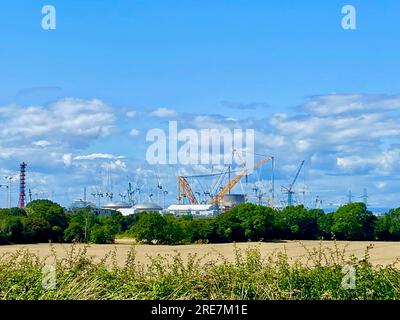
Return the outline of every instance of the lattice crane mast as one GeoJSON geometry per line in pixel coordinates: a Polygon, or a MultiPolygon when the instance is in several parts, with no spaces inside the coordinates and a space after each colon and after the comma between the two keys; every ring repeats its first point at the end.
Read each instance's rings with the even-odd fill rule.
{"type": "Polygon", "coordinates": [[[187,180],[184,176],[178,176],[178,196],[177,201],[178,199],[178,204],[180,204],[182,199],[182,203],[183,201],[185,196],[189,201],[189,203],[193,205],[198,204],[198,201],[195,196],[187,180]]]}

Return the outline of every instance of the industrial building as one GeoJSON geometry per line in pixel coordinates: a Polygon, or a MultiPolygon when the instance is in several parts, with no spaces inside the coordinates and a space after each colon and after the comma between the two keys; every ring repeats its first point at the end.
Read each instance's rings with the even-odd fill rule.
{"type": "Polygon", "coordinates": [[[242,203],[245,203],[245,195],[243,194],[225,194],[222,199],[220,203],[220,208],[224,211],[228,210],[242,203]]]}
{"type": "Polygon", "coordinates": [[[201,217],[208,216],[214,216],[218,214],[219,210],[218,206],[217,206],[210,204],[173,204],[175,205],[170,205],[166,210],[166,212],[171,213],[177,216],[187,215],[191,215],[195,217],[198,216],[198,217],[203,216],[201,217]]]}
{"type": "Polygon", "coordinates": [[[131,206],[127,208],[122,208],[114,209],[120,212],[125,216],[142,212],[156,212],[160,213],[162,211],[162,207],[154,203],[150,202],[146,202],[144,203],[140,203],[132,207],[131,206]]]}
{"type": "Polygon", "coordinates": [[[102,206],[101,209],[108,210],[116,210],[129,208],[133,207],[131,205],[125,202],[119,201],[115,202],[110,202],[102,206]]]}

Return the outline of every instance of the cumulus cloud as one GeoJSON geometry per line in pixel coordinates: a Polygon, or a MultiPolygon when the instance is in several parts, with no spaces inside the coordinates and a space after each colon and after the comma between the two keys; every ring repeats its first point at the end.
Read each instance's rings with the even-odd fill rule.
{"type": "MultiPolygon", "coordinates": [[[[358,185],[362,190],[362,186],[369,186],[373,192],[379,193],[384,188],[387,192],[389,184],[393,189],[393,184],[382,182],[382,178],[392,181],[397,177],[400,169],[400,150],[398,138],[400,134],[400,96],[395,95],[331,94],[311,97],[300,106],[300,113],[282,112],[276,113],[265,119],[248,118],[234,119],[218,115],[205,115],[194,114],[186,117],[181,127],[227,129],[239,128],[243,129],[250,128],[255,129],[255,152],[266,155],[274,155],[276,160],[276,179],[283,181],[276,184],[287,183],[291,179],[302,159],[306,160],[304,171],[307,171],[308,178],[319,192],[324,189],[328,190],[335,189],[330,195],[339,193],[346,194],[350,184],[358,185]]],[[[382,194],[381,199],[389,201],[394,199],[394,195],[382,194]]]]}
{"type": "Polygon", "coordinates": [[[133,110],[129,110],[131,111],[126,112],[126,116],[129,118],[133,118],[137,116],[137,111],[133,110]]]}
{"type": "Polygon", "coordinates": [[[378,176],[378,174],[382,175],[389,174],[394,171],[394,169],[398,170],[400,161],[400,148],[394,148],[396,149],[385,150],[380,153],[369,154],[363,157],[359,155],[355,155],[340,157],[337,158],[337,165],[342,168],[352,170],[356,169],[360,169],[375,171],[378,176]]]}
{"type": "Polygon", "coordinates": [[[43,147],[47,147],[47,146],[51,145],[51,142],[50,142],[46,140],[40,140],[38,141],[34,141],[32,144],[35,146],[43,147]]]}
{"type": "Polygon", "coordinates": [[[46,106],[30,106],[26,107],[18,106],[4,106],[0,107],[0,122],[8,124],[1,127],[0,134],[8,140],[20,140],[26,142],[33,139],[35,140],[39,139],[59,143],[66,143],[83,145],[91,140],[106,136],[110,134],[114,126],[115,117],[108,106],[100,100],[95,99],[91,100],[85,100],[70,98],[66,98],[46,106]]]}
{"type": "Polygon", "coordinates": [[[140,135],[140,131],[137,129],[131,129],[129,133],[130,136],[135,137],[139,136],[140,135]]]}
{"type": "MultiPolygon", "coordinates": [[[[40,180],[32,180],[33,175],[52,176],[59,177],[68,172],[67,177],[53,180],[59,184],[72,185],[77,173],[72,154],[79,153],[95,142],[107,137],[114,132],[116,119],[112,107],[100,100],[96,99],[87,100],[71,98],[66,98],[47,105],[30,105],[26,106],[14,105],[6,105],[0,106],[0,166],[6,170],[18,171],[18,163],[24,161],[28,163],[30,188],[40,180]]],[[[55,184],[52,188],[58,188],[55,184]]]]}
{"type": "Polygon", "coordinates": [[[93,154],[82,155],[76,156],[72,159],[77,160],[89,160],[106,159],[122,159],[125,157],[123,156],[116,156],[111,154],[101,153],[91,153],[93,154]]]}
{"type": "Polygon", "coordinates": [[[152,116],[163,118],[174,118],[178,116],[178,113],[174,110],[168,108],[160,107],[162,108],[158,108],[151,113],[152,116]]]}
{"type": "MultiPolygon", "coordinates": [[[[328,155],[333,154],[338,158],[359,156],[361,158],[369,158],[373,155],[386,154],[384,147],[400,134],[400,128],[398,124],[400,117],[386,114],[385,111],[378,112],[372,109],[367,110],[360,114],[347,113],[339,114],[321,114],[321,110],[326,108],[320,103],[320,107],[316,114],[311,114],[304,116],[289,116],[275,115],[269,120],[275,135],[284,136],[288,144],[287,147],[300,153],[305,152],[311,155],[318,153],[328,155]]],[[[318,96],[318,104],[325,100],[322,96],[318,96]]],[[[359,161],[354,161],[352,166],[358,166],[359,161]]],[[[341,165],[342,168],[349,168],[349,165],[341,165]]],[[[364,99],[360,98],[360,105],[364,99]]],[[[343,160],[337,163],[343,164],[343,160]]],[[[331,101],[332,97],[327,100],[331,101]]],[[[337,100],[341,100],[340,96],[337,100]]],[[[384,162],[377,162],[377,164],[384,162]]]]}
{"type": "Polygon", "coordinates": [[[106,163],[102,163],[102,168],[106,170],[110,169],[111,170],[125,170],[126,168],[126,163],[124,161],[118,160],[117,160],[110,162],[106,163]]]}
{"type": "Polygon", "coordinates": [[[357,113],[369,111],[395,110],[400,108],[400,95],[373,95],[351,94],[332,94],[328,95],[322,95],[314,96],[304,103],[304,108],[309,111],[319,115],[331,115],[347,113],[357,113]]]}
{"type": "Polygon", "coordinates": [[[66,154],[65,153],[62,157],[63,162],[66,166],[70,166],[72,162],[72,154],[70,153],[66,154]]]}
{"type": "Polygon", "coordinates": [[[191,118],[186,120],[186,124],[191,127],[199,129],[210,129],[237,128],[241,128],[245,126],[244,120],[243,121],[229,117],[225,117],[220,115],[193,115],[191,118]]]}
{"type": "MultiPolygon", "coordinates": [[[[360,186],[368,186],[375,198],[391,201],[396,197],[389,191],[400,188],[400,183],[396,182],[400,168],[400,145],[398,139],[400,132],[399,96],[354,94],[348,95],[329,94],[311,97],[300,106],[300,112],[281,112],[273,114],[266,118],[257,118],[256,115],[233,118],[227,115],[189,113],[179,114],[173,109],[159,108],[152,112],[151,116],[163,118],[179,118],[178,129],[192,128],[196,130],[205,129],[255,129],[255,151],[260,154],[275,156],[275,170],[276,186],[289,184],[302,159],[306,159],[305,169],[309,182],[322,195],[323,190],[332,190],[328,195],[341,193],[345,195],[350,184],[360,186]]],[[[50,166],[63,167],[67,187],[99,184],[109,170],[114,172],[116,182],[122,179],[132,170],[132,159],[119,155],[125,153],[127,144],[121,139],[121,150],[116,155],[107,152],[118,149],[120,137],[129,132],[130,137],[140,135],[139,130],[118,124],[111,107],[99,100],[62,99],[50,105],[24,107],[12,105],[0,107],[0,135],[0,162],[3,167],[8,168],[5,164],[30,158],[30,163],[37,163],[43,174],[49,177],[50,166]],[[117,127],[123,127],[118,137],[109,136],[118,131],[117,127]]],[[[180,169],[189,173],[198,172],[209,173],[210,167],[185,167],[180,169]]],[[[166,174],[165,178],[171,186],[175,186],[174,174],[161,170],[160,176],[166,174]]],[[[135,168],[145,164],[144,155],[142,161],[139,154],[135,168]]],[[[242,106],[249,109],[260,107],[250,104],[242,106]]],[[[149,177],[154,177],[154,168],[149,168],[149,177]]],[[[268,173],[268,164],[264,170],[268,173]]],[[[298,183],[303,181],[300,176],[298,183]]],[[[137,116],[132,112],[131,117],[137,116]]]]}

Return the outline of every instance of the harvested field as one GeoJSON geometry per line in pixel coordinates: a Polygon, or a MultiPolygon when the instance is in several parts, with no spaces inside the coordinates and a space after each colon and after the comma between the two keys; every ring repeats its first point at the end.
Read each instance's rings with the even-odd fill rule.
{"type": "MultiPolygon", "coordinates": [[[[244,249],[250,247],[259,247],[263,257],[279,251],[286,251],[288,257],[291,261],[298,260],[305,262],[308,250],[318,249],[320,246],[333,249],[337,246],[341,250],[345,248],[345,257],[353,255],[360,259],[364,256],[367,246],[372,244],[372,248],[369,252],[370,256],[369,261],[374,265],[386,265],[400,258],[400,242],[373,242],[351,241],[284,241],[278,242],[260,243],[256,242],[229,244],[199,244],[172,246],[160,245],[148,245],[134,244],[137,261],[144,263],[150,262],[148,256],[155,256],[159,254],[166,256],[170,256],[176,253],[180,253],[184,259],[190,254],[197,254],[198,258],[204,256],[203,263],[226,260],[234,262],[235,256],[235,245],[239,248],[244,249]]],[[[115,250],[116,259],[120,265],[124,264],[128,252],[133,244],[133,241],[129,239],[117,239],[116,243],[108,245],[104,244],[92,244],[87,247],[87,254],[92,257],[97,261],[111,251],[115,250]]],[[[0,256],[7,252],[14,252],[21,249],[27,249],[32,253],[38,254],[41,257],[50,256],[52,247],[60,258],[67,256],[67,252],[71,250],[71,244],[29,244],[27,245],[6,245],[0,246],[0,256]]],[[[86,245],[80,244],[76,248],[82,248],[86,245]]]]}

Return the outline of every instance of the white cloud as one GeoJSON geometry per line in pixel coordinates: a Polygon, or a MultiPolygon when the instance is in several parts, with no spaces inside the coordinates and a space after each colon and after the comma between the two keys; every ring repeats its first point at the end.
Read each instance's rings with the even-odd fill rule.
{"type": "Polygon", "coordinates": [[[178,113],[174,110],[166,108],[160,107],[162,108],[158,108],[150,114],[156,117],[167,118],[173,118],[178,116],[178,113]]]}
{"type": "Polygon", "coordinates": [[[76,156],[72,159],[77,160],[89,160],[106,159],[122,159],[125,157],[121,156],[116,156],[111,154],[101,153],[93,153],[91,154],[76,156]]]}
{"type": "Polygon", "coordinates": [[[255,132],[255,138],[256,144],[257,144],[262,148],[267,148],[272,149],[281,148],[288,144],[286,140],[285,136],[276,134],[269,133],[265,133],[259,129],[255,132]]]}
{"type": "MultiPolygon", "coordinates": [[[[332,95],[312,97],[302,105],[302,110],[297,114],[292,112],[274,114],[266,118],[258,118],[253,114],[242,119],[235,119],[220,115],[183,114],[177,128],[210,129],[255,129],[256,153],[275,156],[276,180],[276,194],[279,195],[279,186],[289,184],[301,160],[306,159],[305,168],[298,180],[299,186],[307,179],[317,191],[331,190],[325,199],[339,193],[345,195],[351,183],[355,193],[362,194],[362,188],[366,185],[372,200],[381,199],[395,200],[394,192],[399,188],[400,156],[400,144],[398,139],[400,132],[400,115],[397,111],[399,97],[384,95],[368,96],[358,94],[354,95],[332,95]]],[[[45,177],[48,184],[58,184],[62,190],[94,186],[105,191],[106,186],[100,186],[107,175],[107,171],[112,170],[114,185],[123,185],[128,173],[143,165],[140,160],[133,166],[133,159],[107,153],[110,144],[117,146],[119,136],[101,140],[115,131],[116,123],[112,108],[98,100],[64,99],[47,106],[0,106],[0,159],[3,170],[17,170],[20,159],[27,161],[31,169],[38,168],[44,171],[34,179],[45,177]],[[89,145],[91,151],[84,151],[89,145]]],[[[151,115],[165,118],[179,116],[176,111],[165,108],[158,108],[151,115]]],[[[189,167],[179,168],[189,174],[196,172],[209,173],[210,167],[189,167]]],[[[165,179],[171,190],[176,186],[173,169],[165,179]]],[[[141,173],[142,179],[155,179],[154,167],[147,174],[141,173]]],[[[132,137],[140,134],[139,130],[133,128],[129,133],[132,137]]],[[[260,168],[267,176],[270,172],[270,165],[260,168]]],[[[162,168],[160,175],[167,173],[162,168]]],[[[127,134],[123,129],[120,134],[127,134]]]]}
{"type": "Polygon", "coordinates": [[[390,150],[384,150],[383,152],[374,154],[373,155],[369,154],[363,157],[359,155],[355,155],[344,157],[337,157],[337,165],[345,169],[367,168],[369,167],[373,170],[382,175],[387,174],[393,171],[399,167],[400,157],[400,149],[392,149],[390,150]]]}
{"type": "Polygon", "coordinates": [[[130,129],[129,135],[133,137],[135,137],[139,135],[140,133],[140,131],[136,129],[132,129],[131,131],[130,129]]]}
{"type": "MultiPolygon", "coordinates": [[[[339,193],[346,194],[350,184],[358,187],[361,195],[363,186],[369,187],[371,194],[375,192],[374,199],[394,199],[392,195],[378,194],[383,187],[382,178],[392,181],[399,178],[400,166],[400,145],[398,137],[400,136],[400,96],[353,94],[355,95],[337,95],[317,96],[313,97],[306,102],[299,113],[276,113],[265,119],[254,119],[248,118],[235,121],[218,115],[193,115],[185,120],[188,127],[201,128],[255,128],[256,153],[274,155],[276,162],[276,175],[286,183],[291,180],[301,160],[306,159],[305,170],[308,179],[318,187],[314,190],[329,189],[335,189],[326,196],[333,197],[339,193]]],[[[385,184],[384,193],[393,190],[393,184],[385,184]]]]}
{"type": "Polygon", "coordinates": [[[330,115],[354,112],[376,111],[389,110],[395,110],[400,108],[400,96],[396,95],[391,96],[389,95],[373,95],[351,94],[345,94],[341,95],[337,94],[331,94],[329,95],[325,95],[315,96],[310,99],[304,104],[304,108],[316,114],[323,115],[330,115]]]}
{"type": "Polygon", "coordinates": [[[387,183],[383,181],[381,181],[377,183],[377,188],[380,189],[384,189],[387,185],[387,183]]]}
{"type": "Polygon", "coordinates": [[[27,107],[15,106],[10,111],[10,106],[6,106],[0,107],[0,122],[8,124],[0,129],[0,134],[10,140],[22,140],[26,142],[32,139],[35,141],[45,140],[51,143],[54,141],[69,144],[87,144],[91,139],[95,139],[109,135],[113,129],[115,118],[109,107],[98,99],[86,100],[67,98],[48,105],[50,106],[31,106],[27,107]]]}
{"type": "Polygon", "coordinates": [[[63,168],[71,168],[73,160],[72,154],[80,151],[95,141],[108,135],[113,131],[115,119],[111,108],[98,99],[87,100],[66,98],[46,106],[20,106],[16,105],[0,106],[0,158],[2,167],[12,170],[19,161],[24,161],[33,167],[41,167],[45,172],[63,168]]]}
{"type": "Polygon", "coordinates": [[[51,142],[50,142],[46,140],[38,140],[40,141],[36,141],[32,143],[34,146],[45,147],[51,145],[51,142]]]}
{"type": "Polygon", "coordinates": [[[125,170],[126,168],[126,163],[120,160],[115,160],[115,161],[104,163],[101,165],[103,169],[108,170],[108,169],[113,170],[125,170]]]}
{"type": "Polygon", "coordinates": [[[68,153],[69,154],[65,154],[62,156],[63,162],[66,166],[70,166],[72,162],[72,154],[68,153]]]}
{"type": "Polygon", "coordinates": [[[374,112],[370,111],[359,115],[350,114],[332,115],[317,115],[311,114],[307,116],[273,116],[270,121],[270,129],[276,136],[283,136],[288,143],[287,148],[301,152],[306,152],[310,155],[316,152],[328,154],[329,153],[334,153],[341,157],[345,155],[353,155],[359,153],[363,156],[369,154],[372,150],[376,153],[382,153],[381,146],[391,139],[396,139],[400,132],[400,128],[398,125],[400,118],[397,116],[374,112]]]}
{"type": "Polygon", "coordinates": [[[12,158],[15,157],[19,158],[24,156],[28,154],[32,150],[28,148],[8,147],[0,147],[0,159],[5,159],[7,160],[12,158]]]}
{"type": "Polygon", "coordinates": [[[129,118],[133,118],[137,116],[137,111],[133,110],[126,112],[126,116],[129,118]]]}

